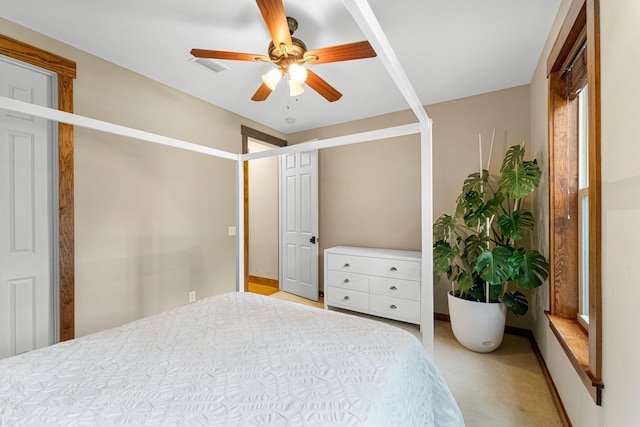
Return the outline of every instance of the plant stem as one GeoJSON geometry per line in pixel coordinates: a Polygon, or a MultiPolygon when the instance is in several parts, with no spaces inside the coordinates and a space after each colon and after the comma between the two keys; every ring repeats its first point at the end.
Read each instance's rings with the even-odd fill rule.
{"type": "Polygon", "coordinates": [[[490,148],[488,160],[487,169],[488,173],[490,171],[490,167],[492,154],[494,144],[496,128],[494,126],[492,136],[490,148]]]}

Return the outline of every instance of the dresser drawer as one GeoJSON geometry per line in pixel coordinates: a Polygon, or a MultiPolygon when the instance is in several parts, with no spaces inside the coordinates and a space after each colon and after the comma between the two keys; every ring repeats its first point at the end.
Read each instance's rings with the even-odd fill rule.
{"type": "Polygon", "coordinates": [[[420,262],[416,261],[409,261],[389,259],[379,258],[372,258],[370,264],[370,275],[402,279],[420,281],[420,262]]]}
{"type": "Polygon", "coordinates": [[[420,282],[374,276],[371,276],[369,285],[371,293],[391,297],[397,297],[411,300],[420,301],[421,294],[420,293],[420,282]]]}
{"type": "Polygon", "coordinates": [[[369,282],[370,276],[366,275],[332,270],[328,270],[327,275],[326,282],[328,286],[354,290],[364,292],[369,292],[370,286],[369,282]]]}
{"type": "Polygon", "coordinates": [[[337,307],[359,311],[369,311],[369,293],[335,287],[329,287],[329,291],[327,296],[328,300],[327,305],[337,307]]]}
{"type": "Polygon", "coordinates": [[[420,324],[420,302],[418,301],[408,300],[400,298],[395,298],[374,294],[370,294],[370,310],[371,314],[379,315],[385,317],[417,324],[420,324]]]}
{"type": "Polygon", "coordinates": [[[332,254],[328,254],[328,269],[338,271],[366,274],[369,274],[369,259],[365,257],[354,256],[350,255],[332,254]]]}

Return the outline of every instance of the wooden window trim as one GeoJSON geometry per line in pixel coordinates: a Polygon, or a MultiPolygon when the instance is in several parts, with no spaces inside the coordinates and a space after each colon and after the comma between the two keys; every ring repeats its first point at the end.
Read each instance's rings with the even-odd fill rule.
{"type": "MultiPolygon", "coordinates": [[[[74,303],[74,272],[75,268],[74,251],[74,151],[73,125],[58,123],[58,159],[59,175],[58,179],[59,217],[59,292],[60,340],[64,341],[74,338],[75,332],[74,303]]],[[[58,86],[58,110],[73,113],[73,81],[76,77],[76,64],[72,61],[0,34],[0,54],[47,70],[57,74],[58,86]]]]}
{"type": "MultiPolygon", "coordinates": [[[[247,291],[248,284],[249,252],[249,161],[243,161],[244,186],[243,190],[244,204],[244,211],[243,215],[244,227],[244,274],[245,278],[244,283],[244,290],[247,291]]],[[[287,146],[287,141],[257,130],[251,128],[241,124],[242,146],[242,154],[248,154],[248,139],[250,138],[271,144],[279,147],[283,147],[287,146]]]]}
{"type": "Polygon", "coordinates": [[[601,262],[601,190],[600,73],[599,0],[574,0],[569,10],[547,62],[549,82],[549,163],[550,257],[553,264],[550,276],[550,310],[547,315],[552,330],[596,404],[601,405],[604,386],[602,382],[602,295],[601,262]],[[589,328],[585,331],[577,321],[578,299],[577,241],[578,237],[577,219],[578,185],[571,180],[566,179],[567,173],[574,166],[572,162],[577,162],[577,152],[575,158],[566,155],[568,142],[577,137],[577,126],[568,119],[577,115],[577,102],[571,102],[565,97],[559,96],[562,92],[561,73],[574,56],[581,42],[586,37],[587,43],[587,58],[589,129],[589,328]]]}

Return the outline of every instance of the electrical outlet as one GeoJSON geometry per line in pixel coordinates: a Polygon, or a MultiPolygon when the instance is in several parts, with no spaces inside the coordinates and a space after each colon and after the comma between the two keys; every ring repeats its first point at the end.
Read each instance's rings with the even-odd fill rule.
{"type": "Polygon", "coordinates": [[[194,291],[190,291],[188,295],[188,299],[190,303],[195,302],[196,298],[196,292],[194,291]]]}
{"type": "Polygon", "coordinates": [[[234,226],[229,226],[228,229],[228,236],[235,236],[236,234],[236,227],[234,226]]]}

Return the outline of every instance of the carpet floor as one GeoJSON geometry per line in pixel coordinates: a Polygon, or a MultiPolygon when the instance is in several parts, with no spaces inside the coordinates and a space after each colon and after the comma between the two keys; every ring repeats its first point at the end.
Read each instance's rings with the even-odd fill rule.
{"type": "MultiPolygon", "coordinates": [[[[447,382],[463,414],[467,427],[561,427],[562,423],[545,380],[541,369],[528,338],[506,334],[501,345],[496,351],[487,354],[475,353],[463,347],[455,340],[449,323],[435,320],[434,339],[434,358],[436,365],[447,382]]],[[[322,308],[322,302],[314,302],[279,290],[271,296],[322,308]]],[[[421,335],[418,326],[372,316],[362,315],[376,320],[395,325],[412,333],[421,339],[421,335]]],[[[335,309],[339,311],[357,315],[361,314],[335,309]]]]}

